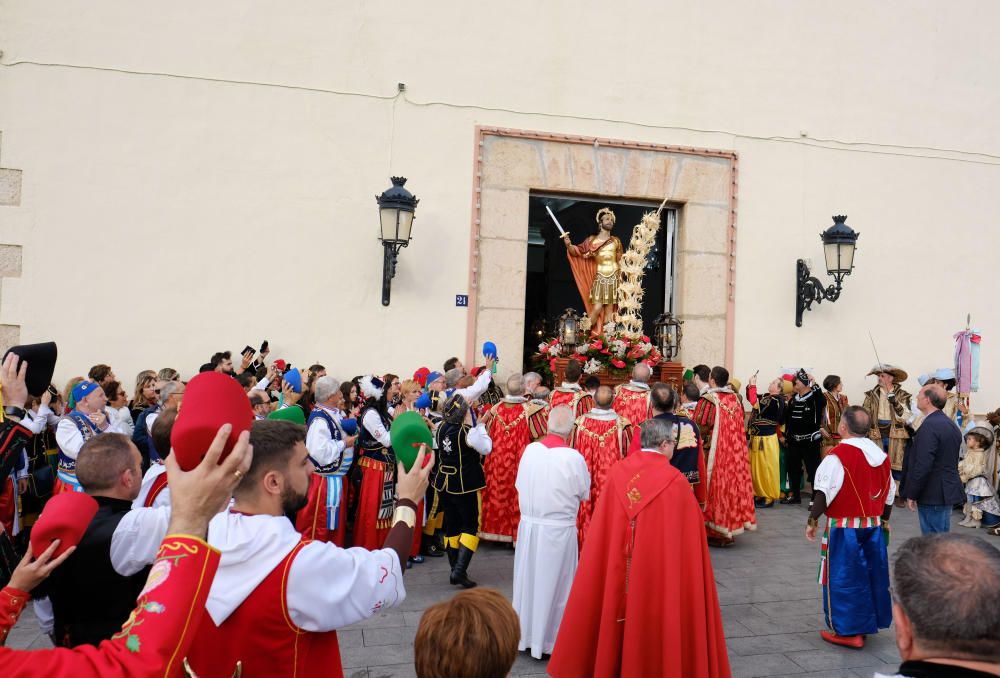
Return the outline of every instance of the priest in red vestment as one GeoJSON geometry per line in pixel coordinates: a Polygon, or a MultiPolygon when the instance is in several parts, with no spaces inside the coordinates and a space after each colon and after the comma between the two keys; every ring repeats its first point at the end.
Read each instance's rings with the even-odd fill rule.
{"type": "Polygon", "coordinates": [[[596,509],[547,671],[554,678],[641,676],[683,676],[687,678],[727,678],[730,671],[712,565],[707,549],[702,514],[684,476],[669,463],[675,443],[673,427],[662,420],[652,419],[642,424],[641,449],[613,467],[607,477],[603,500],[596,509]]]}
{"type": "Polygon", "coordinates": [[[633,426],[637,426],[652,416],[650,397],[650,387],[648,382],[652,372],[650,366],[640,361],[634,366],[631,381],[616,387],[613,408],[615,412],[629,420],[633,426]]]}
{"type": "Polygon", "coordinates": [[[693,419],[700,428],[707,453],[705,482],[707,486],[705,517],[710,544],[714,546],[727,546],[732,544],[736,535],[756,528],[755,509],[743,408],[729,385],[729,373],[724,367],[716,366],[711,370],[708,389],[697,403],[693,419]]]}
{"type": "Polygon", "coordinates": [[[582,388],[579,381],[582,375],[582,363],[575,359],[569,359],[565,371],[564,380],[560,386],[553,389],[549,399],[549,409],[562,405],[568,406],[573,410],[576,417],[582,416],[594,407],[594,400],[592,395],[582,388]]]}
{"type": "Polygon", "coordinates": [[[617,462],[627,454],[632,428],[630,422],[616,414],[611,408],[614,396],[613,390],[607,386],[600,386],[594,396],[595,408],[577,420],[568,440],[568,445],[581,453],[587,465],[591,480],[590,499],[581,504],[578,520],[578,537],[580,548],[582,549],[595,507],[600,496],[609,470],[617,462]]]}
{"type": "Polygon", "coordinates": [[[543,407],[529,401],[525,394],[524,380],[522,374],[514,374],[507,381],[507,396],[487,411],[482,420],[493,443],[492,451],[484,463],[486,486],[483,492],[479,535],[481,539],[504,542],[516,541],[516,532],[520,519],[518,499],[515,482],[522,453],[528,444],[544,435],[546,431],[545,411],[543,407]]]}

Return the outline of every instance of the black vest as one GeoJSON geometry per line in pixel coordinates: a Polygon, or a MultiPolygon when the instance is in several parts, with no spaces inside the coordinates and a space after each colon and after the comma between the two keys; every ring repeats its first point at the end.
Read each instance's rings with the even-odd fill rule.
{"type": "Polygon", "coordinates": [[[438,491],[450,494],[463,494],[477,491],[485,487],[485,477],[483,467],[483,456],[467,443],[467,437],[470,427],[465,424],[452,424],[447,422],[440,425],[436,433],[437,454],[436,475],[433,482],[434,486],[438,491]]]}
{"type": "Polygon", "coordinates": [[[95,645],[117,633],[128,618],[144,585],[149,572],[148,566],[132,576],[124,577],[116,573],[111,563],[110,550],[112,537],[120,521],[131,509],[131,501],[95,496],[99,508],[73,554],[50,575],[48,592],[52,602],[54,615],[54,631],[57,639],[65,640],[69,647],[85,644],[95,645]]]}
{"type": "Polygon", "coordinates": [[[386,417],[375,407],[367,407],[362,410],[358,417],[358,447],[362,450],[363,456],[376,461],[387,463],[395,470],[395,456],[392,448],[385,448],[368,430],[363,424],[363,419],[368,410],[372,410],[376,412],[386,430],[390,430],[391,420],[386,417]]]}

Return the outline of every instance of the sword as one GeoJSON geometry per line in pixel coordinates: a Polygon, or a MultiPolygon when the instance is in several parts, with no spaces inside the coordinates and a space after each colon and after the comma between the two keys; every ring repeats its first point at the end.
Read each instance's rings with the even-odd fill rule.
{"type": "Polygon", "coordinates": [[[560,233],[560,237],[568,235],[567,233],[562,227],[560,223],[548,205],[547,204],[545,208],[552,220],[556,226],[560,233]]]}
{"type": "Polygon", "coordinates": [[[880,371],[883,369],[883,364],[882,364],[877,352],[870,330],[868,332],[871,343],[873,347],[873,350],[875,354],[880,371]]]}

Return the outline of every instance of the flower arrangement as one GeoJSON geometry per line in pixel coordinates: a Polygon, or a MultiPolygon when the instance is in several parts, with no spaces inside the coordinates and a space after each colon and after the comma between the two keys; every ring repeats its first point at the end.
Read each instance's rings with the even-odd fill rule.
{"type": "Polygon", "coordinates": [[[603,368],[612,374],[628,374],[637,363],[644,362],[653,368],[660,363],[662,357],[658,350],[652,345],[648,336],[642,335],[634,339],[618,331],[612,322],[605,330],[612,329],[605,336],[595,338],[570,350],[564,347],[556,337],[538,346],[538,352],[533,357],[533,362],[543,377],[552,377],[556,369],[556,358],[571,358],[581,362],[585,374],[595,374],[603,368]]]}

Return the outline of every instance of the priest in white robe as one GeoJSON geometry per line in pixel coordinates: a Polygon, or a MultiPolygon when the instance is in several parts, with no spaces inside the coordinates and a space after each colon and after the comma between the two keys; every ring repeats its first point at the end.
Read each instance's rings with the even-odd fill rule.
{"type": "Polygon", "coordinates": [[[578,548],[576,524],[580,503],[589,499],[591,480],[585,461],[579,452],[565,445],[574,422],[574,411],[567,406],[556,406],[548,416],[548,435],[526,446],[520,462],[516,479],[521,514],[515,556],[513,590],[513,606],[520,618],[521,634],[519,650],[530,649],[531,655],[537,659],[552,652],[578,564],[578,548]]]}

